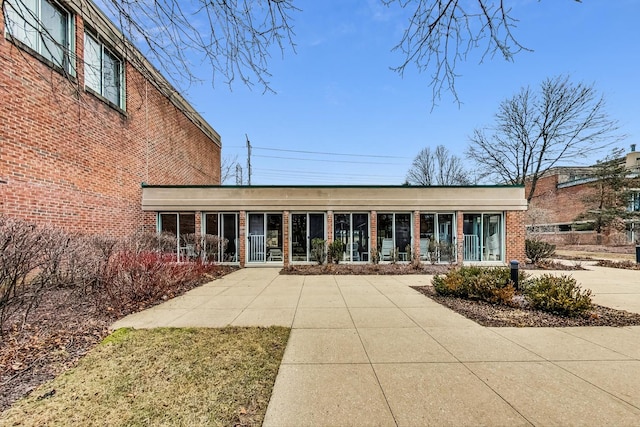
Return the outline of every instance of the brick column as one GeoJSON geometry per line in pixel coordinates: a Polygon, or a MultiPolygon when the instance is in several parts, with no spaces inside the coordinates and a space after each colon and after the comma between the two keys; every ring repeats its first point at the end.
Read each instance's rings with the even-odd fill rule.
{"type": "Polygon", "coordinates": [[[372,251],[375,249],[376,253],[378,251],[377,242],[377,211],[371,211],[370,223],[371,231],[370,229],[371,241],[369,251],[370,249],[370,254],[369,262],[371,262],[373,257],[372,251]]]}
{"type": "Polygon", "coordinates": [[[245,265],[246,257],[246,239],[247,241],[246,232],[246,211],[241,210],[239,214],[239,234],[238,238],[239,242],[237,250],[239,251],[239,258],[238,256],[240,266],[242,269],[245,265]]]}
{"type": "MultiPolygon", "coordinates": [[[[417,254],[416,255],[419,260],[421,255],[420,250],[420,211],[417,210],[413,212],[413,234],[412,232],[413,240],[413,246],[412,250],[413,254],[417,254]]],[[[408,260],[411,261],[413,260],[408,260]]]]}
{"type": "Polygon", "coordinates": [[[290,229],[289,225],[290,219],[290,211],[284,211],[283,214],[283,258],[284,266],[287,267],[289,266],[289,262],[290,256],[289,257],[290,239],[290,229]]]}
{"type": "Polygon", "coordinates": [[[457,242],[456,240],[457,258],[457,263],[462,265],[464,256],[463,248],[464,246],[463,225],[463,211],[456,211],[456,224],[457,222],[456,230],[457,242]]]}
{"type": "Polygon", "coordinates": [[[526,234],[525,221],[526,211],[507,211],[505,214],[506,219],[505,220],[505,253],[506,259],[504,260],[507,264],[512,260],[517,260],[521,263],[525,263],[525,240],[526,234]]]}
{"type": "Polygon", "coordinates": [[[334,221],[333,211],[327,211],[327,244],[329,244],[333,242],[333,219],[334,221]]]}

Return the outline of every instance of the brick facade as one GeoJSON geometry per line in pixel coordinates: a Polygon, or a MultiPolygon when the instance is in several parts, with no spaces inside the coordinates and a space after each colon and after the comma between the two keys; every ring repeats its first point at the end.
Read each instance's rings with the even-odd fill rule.
{"type": "Polygon", "coordinates": [[[13,44],[4,34],[3,20],[0,20],[0,86],[3,93],[0,111],[0,213],[73,231],[124,236],[142,228],[155,229],[155,216],[141,210],[141,183],[158,184],[220,184],[220,142],[183,111],[183,105],[171,101],[130,63],[125,61],[126,109],[122,111],[84,89],[83,54],[84,18],[75,14],[75,41],[77,60],[77,77],[67,78],[28,49],[13,44]]]}
{"type": "Polygon", "coordinates": [[[526,211],[506,211],[505,228],[506,228],[505,239],[505,253],[506,257],[505,262],[509,262],[512,260],[517,260],[522,263],[525,261],[525,233],[526,235],[525,223],[526,211]]]}

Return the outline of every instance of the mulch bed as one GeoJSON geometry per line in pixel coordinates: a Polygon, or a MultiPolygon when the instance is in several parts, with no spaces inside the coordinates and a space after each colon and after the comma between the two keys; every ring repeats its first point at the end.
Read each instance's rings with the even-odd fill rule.
{"type": "Polygon", "coordinates": [[[598,266],[613,268],[625,269],[632,270],[640,270],[640,264],[632,261],[619,261],[605,260],[601,260],[596,263],[597,267],[598,266]]]}
{"type": "Polygon", "coordinates": [[[483,326],[492,327],[561,327],[584,326],[612,326],[616,327],[640,325],[640,314],[595,305],[593,311],[586,316],[578,317],[566,317],[536,310],[518,308],[492,304],[481,301],[476,301],[447,296],[438,295],[432,286],[411,287],[437,302],[474,321],[483,326]]]}
{"type": "MultiPolygon", "coordinates": [[[[92,348],[108,335],[110,325],[115,321],[131,313],[164,302],[164,298],[146,302],[145,306],[129,307],[124,311],[117,314],[113,311],[99,310],[90,295],[76,290],[66,289],[51,289],[44,294],[39,305],[29,315],[23,328],[11,327],[0,339],[0,411],[4,411],[14,402],[41,384],[53,378],[71,367],[92,348]]],[[[178,296],[206,282],[213,280],[214,276],[208,275],[200,282],[188,284],[174,290],[173,296],[178,296]]],[[[217,278],[237,269],[230,266],[221,266],[216,273],[217,278]]]]}
{"type": "MultiPolygon", "coordinates": [[[[279,274],[288,275],[401,275],[424,274],[428,275],[445,274],[450,270],[457,267],[451,264],[433,264],[423,263],[417,266],[408,263],[384,264],[366,264],[334,264],[312,265],[291,265],[282,269],[279,274]]],[[[525,270],[563,270],[567,271],[578,270],[585,270],[581,265],[569,265],[549,260],[545,260],[535,264],[522,264],[518,267],[525,270]]]]}

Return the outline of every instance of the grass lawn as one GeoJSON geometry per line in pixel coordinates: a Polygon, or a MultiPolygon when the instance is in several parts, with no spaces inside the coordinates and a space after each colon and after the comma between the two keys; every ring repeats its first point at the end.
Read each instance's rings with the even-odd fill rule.
{"type": "Polygon", "coordinates": [[[289,335],[289,329],[281,327],[259,328],[228,327],[221,329],[180,329],[168,328],[145,330],[122,329],[114,332],[79,362],[77,366],[50,382],[44,384],[0,415],[0,425],[101,425],[118,426],[177,425],[261,425],[289,335]]]}

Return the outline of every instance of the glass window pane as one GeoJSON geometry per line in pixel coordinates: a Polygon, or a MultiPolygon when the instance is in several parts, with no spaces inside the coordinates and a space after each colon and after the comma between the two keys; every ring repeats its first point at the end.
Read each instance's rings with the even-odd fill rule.
{"type": "Polygon", "coordinates": [[[37,0],[15,0],[13,1],[4,3],[6,11],[6,23],[8,33],[32,49],[37,50],[37,37],[38,31],[37,4],[37,0]]]}
{"type": "Polygon", "coordinates": [[[438,214],[437,220],[438,228],[438,236],[439,258],[440,262],[451,262],[455,261],[456,252],[454,242],[453,244],[454,226],[454,214],[438,214]]]}
{"type": "Polygon", "coordinates": [[[408,253],[407,247],[411,247],[411,215],[407,213],[408,214],[395,214],[395,244],[398,249],[399,253],[408,253]]]}
{"type": "Polygon", "coordinates": [[[362,261],[366,258],[368,261],[369,222],[368,214],[353,214],[353,235],[351,251],[351,261],[362,261]]]}
{"type": "Polygon", "coordinates": [[[84,70],[85,86],[101,94],[101,47],[97,41],[85,33],[84,56],[84,61],[85,65],[84,70]]]}
{"type": "Polygon", "coordinates": [[[237,234],[238,224],[238,214],[222,214],[223,226],[223,236],[227,241],[227,246],[224,252],[223,261],[228,262],[237,262],[237,258],[238,238],[237,234]]]}
{"type": "Polygon", "coordinates": [[[343,259],[347,258],[346,257],[346,251],[350,244],[351,234],[350,236],[351,222],[351,214],[334,214],[334,241],[341,241],[343,245],[343,259]]]}
{"type": "Polygon", "coordinates": [[[292,261],[307,261],[307,214],[291,214],[291,251],[292,261]]]}
{"type": "Polygon", "coordinates": [[[41,22],[42,26],[41,33],[41,44],[40,53],[55,64],[61,67],[64,65],[64,55],[65,51],[68,47],[67,33],[68,17],[67,13],[46,1],[43,1],[41,5],[41,22]]]}
{"type": "Polygon", "coordinates": [[[485,214],[483,217],[483,240],[484,238],[483,247],[483,261],[498,261],[502,260],[502,245],[501,214],[485,214]]]}
{"type": "Polygon", "coordinates": [[[160,231],[173,234],[173,235],[177,235],[177,214],[173,214],[169,213],[169,214],[164,213],[160,215],[160,231]]]}
{"type": "Polygon", "coordinates": [[[115,105],[120,106],[121,80],[121,63],[119,59],[113,55],[108,50],[103,49],[104,74],[103,77],[103,96],[115,105]]]}

